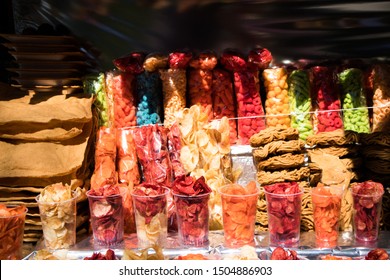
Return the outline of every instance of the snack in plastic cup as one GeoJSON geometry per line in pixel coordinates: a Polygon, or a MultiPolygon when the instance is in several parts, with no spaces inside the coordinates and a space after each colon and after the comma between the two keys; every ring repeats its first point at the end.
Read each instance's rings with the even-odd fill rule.
{"type": "Polygon", "coordinates": [[[253,245],[254,243],[255,221],[257,208],[256,208],[259,192],[255,182],[249,183],[247,187],[242,186],[238,184],[231,184],[223,186],[218,190],[221,196],[223,224],[225,244],[228,247],[240,247],[244,245],[253,245]]]}
{"type": "Polygon", "coordinates": [[[150,247],[154,245],[159,245],[161,248],[165,245],[167,237],[167,228],[168,220],[167,203],[170,190],[165,187],[160,187],[164,189],[163,193],[152,195],[139,195],[132,192],[133,203],[137,233],[139,247],[144,248],[150,247]]]}
{"type": "Polygon", "coordinates": [[[122,203],[122,197],[120,194],[116,194],[105,196],[90,195],[91,191],[87,191],[87,195],[89,203],[91,224],[94,240],[97,244],[102,245],[115,245],[120,243],[123,241],[124,227],[123,206],[122,203]]]}
{"type": "Polygon", "coordinates": [[[71,198],[66,200],[55,202],[50,202],[42,201],[41,194],[36,197],[36,200],[38,204],[42,226],[44,242],[46,248],[51,250],[60,249],[67,249],[76,244],[76,218],[77,210],[76,208],[77,196],[74,191],[71,198]]]}
{"type": "Polygon", "coordinates": [[[200,247],[207,246],[209,243],[208,237],[209,231],[209,211],[208,204],[210,193],[202,194],[191,196],[177,194],[173,193],[173,196],[175,204],[179,238],[181,245],[185,246],[200,247]]]}
{"type": "Polygon", "coordinates": [[[311,193],[313,208],[313,214],[315,233],[317,244],[321,247],[333,247],[337,245],[337,242],[339,230],[339,221],[340,217],[341,207],[342,198],[344,193],[344,188],[337,186],[318,186],[312,189],[311,193]]]}
{"type": "Polygon", "coordinates": [[[352,185],[353,209],[353,221],[354,233],[355,239],[366,242],[370,242],[378,240],[379,228],[379,223],[381,214],[382,204],[382,200],[384,192],[383,184],[368,181],[363,183],[356,183],[352,185]]]}
{"type": "Polygon", "coordinates": [[[25,220],[26,214],[28,210],[25,206],[7,206],[3,204],[0,204],[0,260],[17,260],[22,258],[22,250],[24,230],[25,220]]]}
{"type": "Polygon", "coordinates": [[[291,247],[298,245],[300,237],[300,230],[301,208],[303,189],[299,187],[295,181],[290,183],[279,183],[267,186],[265,186],[265,194],[267,205],[269,239],[270,245],[281,246],[281,245],[291,247]],[[279,190],[274,192],[274,191],[275,187],[279,190]],[[279,188],[280,185],[283,188],[279,188]]]}

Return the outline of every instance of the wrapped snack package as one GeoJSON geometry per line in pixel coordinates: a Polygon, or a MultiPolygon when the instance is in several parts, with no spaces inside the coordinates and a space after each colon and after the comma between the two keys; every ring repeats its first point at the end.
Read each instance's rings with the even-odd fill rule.
{"type": "Polygon", "coordinates": [[[286,182],[284,183],[278,183],[264,186],[265,194],[267,203],[268,223],[268,228],[270,235],[270,244],[272,245],[294,246],[298,245],[300,237],[301,206],[303,191],[299,186],[297,182],[286,182]]]}
{"type": "Polygon", "coordinates": [[[98,130],[95,152],[95,167],[94,172],[91,179],[91,189],[99,188],[107,184],[115,184],[117,180],[116,169],[116,149],[115,130],[110,128],[102,127],[98,130]]]}
{"type": "Polygon", "coordinates": [[[175,113],[186,107],[186,93],[187,87],[186,68],[188,64],[192,57],[192,54],[185,52],[176,52],[170,54],[168,59],[169,63],[170,69],[166,69],[160,70],[160,77],[162,81],[163,98],[164,112],[164,125],[166,128],[170,128],[176,120],[175,119],[175,113]]]}
{"type": "Polygon", "coordinates": [[[124,233],[126,234],[135,233],[136,231],[135,218],[134,214],[133,203],[131,194],[133,190],[133,184],[118,184],[118,185],[122,199],[123,214],[124,222],[124,233]]]}
{"type": "Polygon", "coordinates": [[[135,79],[134,75],[130,73],[113,71],[106,74],[106,88],[109,95],[113,97],[114,105],[114,125],[116,128],[120,128],[132,126],[136,126],[136,108],[135,85],[135,79]]]}
{"type": "Polygon", "coordinates": [[[333,71],[327,67],[321,66],[316,66],[311,69],[312,79],[312,100],[315,113],[313,116],[313,120],[314,132],[317,133],[327,131],[332,131],[343,127],[340,111],[341,107],[337,92],[335,86],[333,74],[333,71]]]}
{"type": "Polygon", "coordinates": [[[170,192],[168,188],[144,183],[134,188],[132,193],[138,240],[138,245],[143,248],[158,245],[162,247],[165,245],[167,234],[167,223],[168,219],[167,210],[167,200],[169,192],[170,192]]]}
{"type": "Polygon", "coordinates": [[[14,207],[10,207],[0,203],[0,260],[18,260],[22,258],[22,251],[24,228],[27,209],[24,205],[14,207]]]}
{"type": "Polygon", "coordinates": [[[175,180],[172,184],[172,192],[175,204],[177,220],[178,222],[178,232],[181,245],[195,247],[203,247],[209,244],[208,236],[209,230],[209,210],[208,203],[210,194],[212,190],[207,185],[204,177],[202,176],[197,179],[193,177],[183,175],[175,179],[175,180]]]}
{"type": "Polygon", "coordinates": [[[289,75],[288,82],[288,88],[289,100],[291,115],[291,127],[298,129],[300,139],[305,140],[308,136],[313,134],[313,129],[310,112],[311,110],[310,83],[309,76],[307,72],[303,70],[295,70],[289,75]]]}
{"type": "Polygon", "coordinates": [[[131,129],[116,129],[117,143],[117,162],[118,178],[120,183],[124,183],[134,185],[138,185],[140,182],[140,176],[137,157],[136,148],[131,129]]]}
{"type": "Polygon", "coordinates": [[[113,60],[113,64],[122,72],[131,73],[135,75],[138,74],[142,73],[144,71],[143,64],[145,58],[145,54],[142,52],[133,52],[125,56],[117,58],[113,60]]]}
{"type": "Polygon", "coordinates": [[[137,109],[137,125],[145,125],[152,124],[161,123],[162,107],[162,93],[160,76],[158,72],[146,72],[146,71],[136,76],[138,104],[137,109]]]}
{"type": "Polygon", "coordinates": [[[112,246],[120,243],[123,241],[124,225],[122,199],[118,185],[106,185],[97,189],[93,189],[87,192],[87,197],[88,197],[91,220],[91,225],[95,242],[100,245],[107,245],[112,246]]]}
{"type": "Polygon", "coordinates": [[[266,121],[267,127],[277,127],[286,128],[290,127],[290,115],[288,91],[287,74],[285,68],[271,68],[263,70],[263,75],[265,87],[267,92],[265,104],[265,109],[267,116],[266,121]]]}
{"type": "Polygon", "coordinates": [[[229,50],[224,52],[220,60],[221,64],[229,71],[233,72],[234,80],[234,87],[236,96],[237,104],[238,130],[238,144],[244,145],[249,143],[249,138],[261,130],[265,128],[265,118],[260,95],[259,74],[258,70],[254,68],[252,64],[248,64],[241,54],[229,50]]]}
{"type": "Polygon", "coordinates": [[[370,133],[370,124],[369,113],[367,107],[366,97],[363,88],[363,74],[361,70],[354,68],[349,68],[338,74],[339,83],[341,86],[342,106],[343,110],[343,122],[345,130],[355,131],[361,133],[370,133]]]}
{"type": "Polygon", "coordinates": [[[181,141],[179,125],[176,122],[170,129],[167,135],[168,139],[168,148],[170,161],[172,168],[173,173],[173,177],[176,178],[178,177],[186,174],[186,172],[180,160],[181,141]]]}
{"type": "Polygon", "coordinates": [[[225,116],[225,117],[229,118],[230,138],[230,144],[232,145],[236,143],[237,139],[237,125],[235,117],[236,117],[235,101],[233,89],[233,84],[229,72],[221,69],[213,69],[213,77],[212,88],[214,119],[220,119],[225,116]]]}
{"type": "Polygon", "coordinates": [[[373,114],[373,132],[382,131],[388,131],[390,126],[390,83],[388,78],[390,75],[390,65],[375,65],[373,71],[373,89],[374,93],[373,98],[373,107],[374,105],[373,114]]]}
{"type": "Polygon", "coordinates": [[[75,192],[72,192],[71,186],[58,183],[46,187],[42,190],[41,194],[36,197],[38,203],[42,226],[45,245],[46,248],[51,250],[58,249],[67,249],[76,244],[76,200],[77,196],[75,192]]]}
{"type": "Polygon", "coordinates": [[[353,201],[353,215],[354,235],[357,240],[368,242],[376,241],[378,239],[379,229],[379,223],[382,211],[382,199],[384,192],[384,186],[380,183],[369,181],[359,183],[353,183],[351,186],[353,201]]]}
{"type": "Polygon", "coordinates": [[[217,64],[217,59],[216,55],[210,52],[203,52],[197,57],[192,59],[189,64],[191,68],[189,72],[188,81],[188,94],[189,102],[190,106],[197,104],[201,106],[202,110],[208,115],[208,120],[213,119],[213,111],[212,104],[213,106],[212,90],[213,74],[212,70],[217,64]]]}
{"type": "Polygon", "coordinates": [[[98,75],[94,75],[86,77],[86,78],[83,82],[84,92],[95,95],[94,104],[97,108],[99,120],[99,127],[103,126],[106,127],[111,127],[113,120],[113,107],[112,100],[108,98],[106,90],[105,79],[105,73],[99,73],[98,75]]]}

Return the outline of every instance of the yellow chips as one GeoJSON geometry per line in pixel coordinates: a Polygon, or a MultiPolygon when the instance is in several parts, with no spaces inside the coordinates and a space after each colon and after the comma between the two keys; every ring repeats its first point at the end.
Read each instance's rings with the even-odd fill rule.
{"type": "Polygon", "coordinates": [[[215,120],[209,123],[207,114],[201,110],[200,105],[195,105],[181,111],[176,115],[181,135],[181,139],[182,145],[180,159],[186,171],[196,178],[204,176],[207,183],[213,191],[210,196],[210,208],[211,212],[210,229],[222,229],[221,210],[221,204],[220,199],[217,195],[217,189],[222,186],[231,182],[225,178],[230,178],[231,174],[230,145],[230,131],[228,118],[224,117],[219,120],[215,120]]]}

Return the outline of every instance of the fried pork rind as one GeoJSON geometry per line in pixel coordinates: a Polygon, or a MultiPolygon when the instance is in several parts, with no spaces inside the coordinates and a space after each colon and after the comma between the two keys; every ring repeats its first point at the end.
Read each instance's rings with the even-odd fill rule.
{"type": "Polygon", "coordinates": [[[268,170],[266,171],[275,170],[286,169],[291,168],[295,168],[299,167],[303,165],[305,160],[305,155],[303,154],[297,154],[288,153],[277,156],[271,157],[262,161],[257,162],[257,169],[260,170],[268,170]]]}
{"type": "Polygon", "coordinates": [[[267,128],[254,135],[250,138],[250,145],[253,147],[259,147],[270,143],[276,141],[280,141],[297,140],[299,137],[299,133],[297,129],[293,128],[278,128],[273,127],[271,128],[267,128]]]}
{"type": "Polygon", "coordinates": [[[75,244],[76,240],[76,193],[72,191],[70,185],[64,185],[61,183],[50,185],[42,190],[41,194],[37,196],[37,200],[41,217],[42,226],[46,248],[51,249],[65,249],[70,247],[75,244]]]}
{"type": "Polygon", "coordinates": [[[299,152],[303,151],[305,144],[305,142],[301,140],[297,140],[285,141],[281,140],[279,141],[275,141],[267,144],[261,147],[256,147],[258,148],[253,149],[253,157],[257,160],[261,160],[265,159],[270,156],[286,153],[290,153],[299,152]]]}
{"type": "Polygon", "coordinates": [[[305,179],[309,177],[310,175],[310,168],[308,167],[302,167],[298,169],[286,170],[272,172],[262,171],[258,171],[257,174],[257,182],[261,184],[262,185],[266,185],[278,182],[291,181],[300,181],[305,179]]]}
{"type": "Polygon", "coordinates": [[[337,146],[353,144],[358,143],[360,139],[359,140],[359,135],[357,132],[353,131],[345,131],[341,129],[340,129],[328,132],[322,132],[317,134],[311,135],[307,137],[306,142],[309,146],[313,146],[317,145],[322,146],[337,146]]]}

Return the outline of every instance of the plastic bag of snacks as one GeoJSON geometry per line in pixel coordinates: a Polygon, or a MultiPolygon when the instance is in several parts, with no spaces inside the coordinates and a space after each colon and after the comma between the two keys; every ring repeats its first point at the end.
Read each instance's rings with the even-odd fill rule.
{"type": "Polygon", "coordinates": [[[92,94],[96,96],[93,104],[97,107],[99,127],[103,126],[108,127],[112,126],[113,118],[113,107],[112,100],[109,99],[106,92],[105,77],[104,73],[98,73],[100,74],[87,76],[84,80],[83,83],[84,92],[88,94],[92,94]]]}
{"type": "Polygon", "coordinates": [[[343,127],[340,110],[341,110],[340,102],[337,91],[335,87],[335,81],[334,72],[330,68],[323,66],[316,66],[311,68],[312,90],[312,100],[314,103],[315,114],[313,116],[313,124],[314,132],[317,133],[327,131],[333,131],[343,127]]]}
{"type": "Polygon", "coordinates": [[[101,127],[98,132],[96,144],[95,149],[95,167],[94,172],[91,179],[91,188],[94,189],[99,188],[107,184],[115,184],[117,180],[116,169],[116,147],[115,130],[111,128],[101,127]]]}
{"type": "Polygon", "coordinates": [[[192,57],[192,54],[188,52],[176,52],[170,54],[168,59],[169,63],[170,69],[164,69],[160,70],[160,77],[162,81],[163,98],[164,112],[164,126],[169,129],[175,121],[175,113],[186,107],[186,90],[187,86],[186,69],[187,66],[192,57]]]}
{"type": "Polygon", "coordinates": [[[118,180],[120,183],[124,183],[134,185],[138,185],[140,182],[140,176],[137,157],[136,148],[133,137],[131,129],[117,129],[116,133],[117,143],[117,162],[118,180]]]}
{"type": "Polygon", "coordinates": [[[291,113],[291,126],[298,130],[300,139],[305,140],[308,136],[313,134],[313,129],[310,112],[311,110],[310,83],[309,76],[306,70],[293,70],[289,76],[288,81],[289,86],[288,88],[290,109],[291,113]]]}
{"type": "Polygon", "coordinates": [[[136,111],[135,88],[135,79],[133,74],[124,72],[112,71],[106,74],[106,80],[107,90],[113,98],[114,104],[114,125],[116,128],[120,128],[132,126],[136,126],[136,111]]]}
{"type": "Polygon", "coordinates": [[[367,107],[366,97],[363,88],[363,75],[362,71],[356,68],[351,68],[345,70],[338,74],[338,80],[341,87],[341,94],[343,113],[343,124],[345,130],[350,130],[355,131],[361,133],[370,133],[370,124],[369,115],[367,107]]]}
{"type": "Polygon", "coordinates": [[[178,126],[176,122],[170,129],[167,135],[168,139],[168,147],[170,162],[172,167],[173,175],[174,178],[187,174],[180,160],[181,141],[180,136],[180,131],[178,126]]]}
{"type": "Polygon", "coordinates": [[[244,145],[249,143],[249,138],[254,134],[265,128],[265,122],[264,113],[260,96],[259,73],[257,69],[255,69],[254,64],[249,64],[242,55],[235,51],[231,50],[225,50],[221,58],[221,64],[229,71],[233,72],[234,80],[234,85],[237,102],[238,130],[238,144],[242,144],[244,145]]]}
{"type": "Polygon", "coordinates": [[[217,64],[217,58],[215,54],[211,52],[202,52],[198,57],[194,58],[190,61],[189,66],[193,69],[190,69],[188,79],[188,94],[190,106],[197,104],[201,106],[208,116],[209,121],[213,118],[212,97],[212,89],[213,75],[212,70],[217,64]]]}
{"type": "Polygon", "coordinates": [[[373,114],[373,131],[385,131],[389,129],[390,125],[390,82],[388,77],[390,76],[390,65],[375,65],[373,71],[373,89],[374,93],[373,98],[373,107],[374,105],[373,114]]]}
{"type": "Polygon", "coordinates": [[[288,91],[287,74],[285,68],[271,68],[263,70],[263,75],[265,87],[267,92],[265,106],[265,110],[267,115],[266,122],[268,127],[277,127],[286,128],[290,127],[290,115],[288,91]]]}
{"type": "Polygon", "coordinates": [[[220,119],[225,116],[225,117],[229,118],[230,136],[230,144],[235,144],[237,140],[237,124],[235,119],[236,115],[235,102],[233,87],[229,72],[221,69],[213,69],[213,80],[212,84],[213,92],[213,103],[214,119],[220,119]]]}

